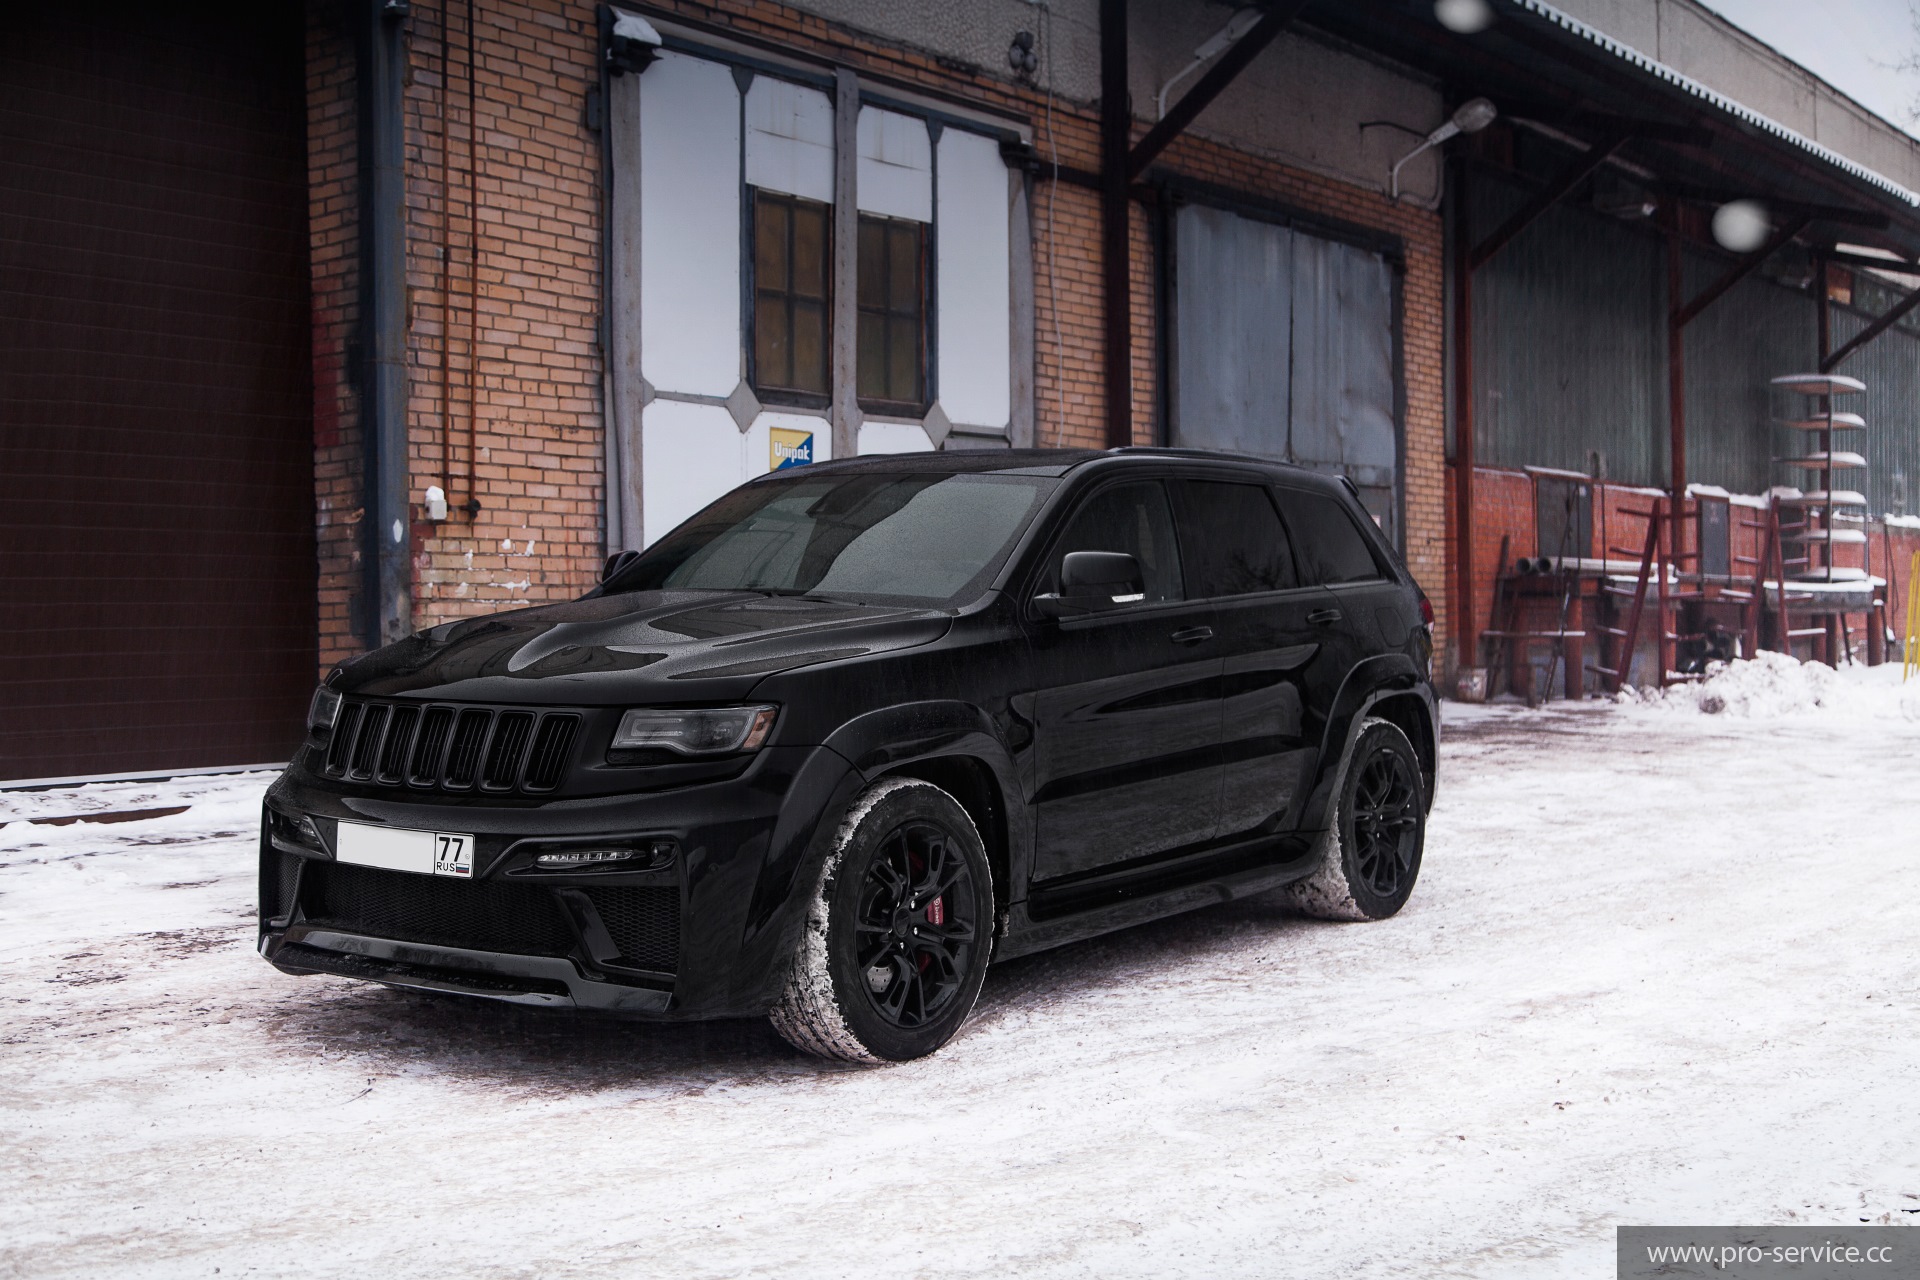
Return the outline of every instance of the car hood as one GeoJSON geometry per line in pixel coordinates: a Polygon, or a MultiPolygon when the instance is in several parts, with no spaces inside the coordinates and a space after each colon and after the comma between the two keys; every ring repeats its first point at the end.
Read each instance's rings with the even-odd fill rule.
{"type": "Polygon", "coordinates": [[[783,671],[932,643],[948,630],[952,616],[940,610],[872,605],[843,600],[740,593],[653,591],[615,594],[485,616],[431,628],[345,664],[334,682],[342,693],[504,703],[596,705],[636,701],[694,703],[743,698],[764,678],[783,671]]]}

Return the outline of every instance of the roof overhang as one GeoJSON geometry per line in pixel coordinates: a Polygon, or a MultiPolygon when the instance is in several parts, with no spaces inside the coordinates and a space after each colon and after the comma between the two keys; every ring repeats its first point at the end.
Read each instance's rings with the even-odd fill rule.
{"type": "Polygon", "coordinates": [[[1461,35],[1440,25],[1429,0],[1347,0],[1314,4],[1300,20],[1348,43],[1437,79],[1450,100],[1489,96],[1509,121],[1530,123],[1575,145],[1606,146],[1610,128],[1635,127],[1612,161],[1669,199],[1710,205],[1741,198],[1757,199],[1781,214],[1812,217],[1807,239],[1827,246],[1839,241],[1880,247],[1910,262],[1920,260],[1920,194],[1539,0],[1492,0],[1496,20],[1482,32],[1461,35]]]}

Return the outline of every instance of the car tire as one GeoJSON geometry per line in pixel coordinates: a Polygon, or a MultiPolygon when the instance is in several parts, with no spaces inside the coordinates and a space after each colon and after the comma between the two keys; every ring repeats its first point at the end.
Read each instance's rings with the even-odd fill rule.
{"type": "Polygon", "coordinates": [[[818,1057],[860,1063],[903,1061],[930,1054],[950,1040],[967,1018],[980,992],[991,947],[993,895],[988,861],[980,834],[964,808],[946,791],[920,779],[898,778],[882,780],[857,796],[838,827],[815,887],[781,994],[769,1014],[774,1028],[794,1047],[818,1057]]]}
{"type": "Polygon", "coordinates": [[[1423,852],[1426,809],[1419,759],[1402,729],[1383,718],[1365,719],[1336,775],[1327,829],[1318,840],[1319,860],[1311,874],[1281,890],[1289,905],[1315,918],[1346,921],[1377,920],[1392,916],[1407,902],[1418,876],[1423,852]]]}

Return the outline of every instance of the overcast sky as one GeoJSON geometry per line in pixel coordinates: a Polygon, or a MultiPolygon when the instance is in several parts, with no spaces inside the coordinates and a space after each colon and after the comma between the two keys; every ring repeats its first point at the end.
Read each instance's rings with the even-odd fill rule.
{"type": "Polygon", "coordinates": [[[1916,41],[1908,0],[1702,0],[1706,5],[1856,99],[1864,106],[1919,137],[1920,127],[1911,117],[1911,106],[1920,93],[1920,72],[1894,70],[1895,66],[1915,53],[1916,41]]]}

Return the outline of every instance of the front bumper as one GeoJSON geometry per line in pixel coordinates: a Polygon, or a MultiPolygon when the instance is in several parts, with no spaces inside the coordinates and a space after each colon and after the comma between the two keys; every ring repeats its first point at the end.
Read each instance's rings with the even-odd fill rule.
{"type": "Polygon", "coordinates": [[[323,973],[538,1006],[575,1007],[651,1018],[690,1019],[755,1015],[772,1004],[803,921],[815,832],[858,790],[859,776],[843,758],[827,748],[787,747],[766,749],[735,779],[652,792],[512,804],[340,786],[295,765],[269,791],[263,816],[258,950],[285,973],[323,973]],[[357,867],[334,860],[336,824],[342,820],[426,831],[461,831],[475,836],[473,881],[357,867]],[[642,840],[669,839],[676,849],[670,866],[641,871],[533,872],[533,854],[552,845],[642,840]],[[322,848],[297,844],[277,816],[315,818],[322,848]]]}

